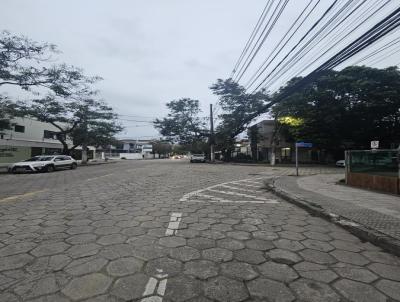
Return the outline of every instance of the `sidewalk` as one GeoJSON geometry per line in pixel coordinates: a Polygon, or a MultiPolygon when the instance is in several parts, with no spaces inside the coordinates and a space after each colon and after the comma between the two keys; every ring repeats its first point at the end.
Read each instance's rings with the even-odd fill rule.
{"type": "Polygon", "coordinates": [[[391,195],[364,190],[346,186],[341,184],[336,184],[339,180],[344,178],[344,174],[321,174],[296,178],[292,176],[283,176],[276,179],[268,186],[274,191],[286,199],[295,203],[313,212],[318,215],[324,216],[334,221],[343,225],[352,232],[366,240],[370,241],[392,251],[399,255],[400,253],[400,197],[391,195]]]}

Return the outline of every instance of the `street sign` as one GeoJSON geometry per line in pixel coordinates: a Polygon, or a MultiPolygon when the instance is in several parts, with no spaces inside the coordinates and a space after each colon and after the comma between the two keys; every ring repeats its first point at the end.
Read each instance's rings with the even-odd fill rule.
{"type": "Polygon", "coordinates": [[[312,148],[313,144],[312,146],[312,143],[302,142],[297,142],[296,145],[296,147],[305,148],[312,148]]]}
{"type": "Polygon", "coordinates": [[[295,147],[295,153],[296,171],[296,175],[299,176],[299,172],[298,157],[298,148],[312,148],[312,143],[302,142],[296,142],[295,147]]]}
{"type": "Polygon", "coordinates": [[[371,149],[378,149],[379,147],[379,141],[371,141],[371,149]]]}

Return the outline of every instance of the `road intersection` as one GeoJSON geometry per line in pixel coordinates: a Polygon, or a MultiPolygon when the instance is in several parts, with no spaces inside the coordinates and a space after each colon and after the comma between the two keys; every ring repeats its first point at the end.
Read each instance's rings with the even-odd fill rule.
{"type": "MultiPolygon", "coordinates": [[[[0,301],[259,301],[368,301],[394,301],[400,299],[400,259],[367,242],[363,242],[340,227],[308,213],[265,190],[262,182],[269,177],[292,174],[294,169],[257,166],[190,164],[185,161],[156,160],[152,161],[126,161],[113,164],[38,175],[0,175],[0,301]]],[[[309,168],[305,173],[334,173],[336,169],[309,168]]]]}

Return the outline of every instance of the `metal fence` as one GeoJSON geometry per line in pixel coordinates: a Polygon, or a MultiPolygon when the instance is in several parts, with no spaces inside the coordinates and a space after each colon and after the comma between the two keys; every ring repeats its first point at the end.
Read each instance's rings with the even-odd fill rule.
{"type": "Polygon", "coordinates": [[[376,175],[392,177],[399,177],[399,150],[389,150],[377,149],[375,150],[351,150],[346,152],[346,166],[348,172],[359,173],[363,173],[372,175],[376,175]]]}

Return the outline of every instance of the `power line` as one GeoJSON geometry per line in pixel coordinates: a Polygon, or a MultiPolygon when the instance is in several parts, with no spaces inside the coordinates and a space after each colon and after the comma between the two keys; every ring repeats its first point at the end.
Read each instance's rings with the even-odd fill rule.
{"type": "MultiPolygon", "coordinates": [[[[366,2],[365,0],[356,7],[346,16],[342,17],[341,14],[347,9],[350,4],[352,5],[357,2],[348,2],[337,11],[314,35],[309,41],[305,44],[283,65],[281,69],[276,72],[264,85],[264,87],[269,86],[273,83],[275,83],[286,73],[294,68],[298,64],[302,62],[299,58],[304,57],[312,50],[322,41],[333,32],[328,30],[333,27],[338,27],[357,10],[360,6],[366,2]]],[[[309,68],[310,64],[308,62],[304,62],[305,68],[309,68]]],[[[331,50],[331,47],[326,46],[327,50],[325,53],[331,50]]],[[[288,78],[292,78],[296,73],[292,74],[293,75],[288,78]]],[[[329,42],[332,44],[333,40],[329,42]]],[[[321,46],[322,50],[325,48],[321,46]]]]}
{"type": "Polygon", "coordinates": [[[134,122],[145,123],[149,123],[153,124],[153,122],[151,121],[135,120],[129,119],[120,119],[122,118],[118,119],[122,121],[134,122]]]}
{"type": "Polygon", "coordinates": [[[367,47],[400,26],[400,8],[398,8],[374,26],[360,37],[351,43],[336,55],[332,58],[315,70],[317,72],[323,70],[331,69],[337,66],[367,47]]]}
{"type": "MultiPolygon", "coordinates": [[[[290,76],[286,78],[284,82],[290,79],[294,76],[298,76],[324,56],[326,54],[331,51],[331,47],[327,44],[332,44],[337,45],[358,29],[362,25],[369,19],[374,15],[379,12],[382,8],[390,2],[389,0],[382,5],[371,14],[370,15],[370,11],[374,8],[374,4],[363,12],[361,12],[361,16],[367,16],[361,22],[352,29],[348,33],[344,34],[344,31],[348,28],[346,27],[340,32],[335,35],[328,43],[321,47],[321,49],[327,49],[323,53],[318,56],[314,60],[306,62],[299,68],[290,76]],[[338,40],[335,40],[339,37],[342,37],[338,40]]],[[[350,14],[346,16],[346,18],[341,21],[339,25],[344,23],[342,22],[349,18],[348,17],[362,5],[365,3],[365,0],[357,6],[350,14]]],[[[351,22],[357,24],[357,22],[361,18],[359,18],[351,22]]],[[[287,72],[289,68],[285,68],[287,69],[280,73],[283,74],[287,72]]],[[[310,50],[305,53],[308,54],[310,50]]],[[[265,84],[268,85],[269,82],[265,84]]],[[[326,34],[324,38],[327,36],[326,34]]]]}
{"type": "MultiPolygon", "coordinates": [[[[297,32],[299,28],[300,28],[310,15],[315,9],[320,2],[320,0],[318,0],[311,10],[308,13],[303,20],[299,25],[274,56],[273,58],[267,57],[265,60],[258,69],[249,80],[245,86],[247,90],[248,89],[249,89],[261,75],[270,65],[273,61],[281,52],[291,39],[297,32]],[[266,63],[269,59],[269,63],[264,67],[263,67],[266,63]],[[260,72],[261,68],[263,70],[260,72]]],[[[301,13],[280,41],[275,47],[273,51],[269,54],[271,55],[273,54],[292,29],[307,9],[312,2],[314,0],[310,0],[309,4],[305,7],[301,13]]]]}
{"type": "Polygon", "coordinates": [[[258,32],[261,27],[262,23],[264,22],[267,15],[272,5],[275,0],[269,0],[271,1],[267,2],[250,36],[242,52],[237,61],[233,70],[232,71],[230,78],[233,78],[234,75],[242,60],[244,56],[258,32]]]}
{"type": "MultiPolygon", "coordinates": [[[[246,67],[241,71],[239,76],[238,76],[236,81],[239,82],[246,71],[263,45],[266,40],[273,29],[275,25],[279,19],[287,5],[289,1],[290,0],[285,0],[285,1],[279,10],[278,14],[275,17],[271,25],[268,30],[268,31],[264,36],[264,37],[259,45],[256,50],[251,57],[251,59],[249,55],[250,60],[246,63],[246,61],[243,66],[242,65],[242,69],[244,65],[246,67]]],[[[253,50],[254,48],[257,45],[254,45],[253,50]]]]}
{"type": "Polygon", "coordinates": [[[400,43],[400,37],[399,37],[395,39],[377,49],[371,53],[367,55],[356,61],[353,65],[357,65],[362,62],[370,58],[375,56],[385,50],[399,43],[400,43]]]}
{"type": "Polygon", "coordinates": [[[298,42],[285,56],[275,67],[254,90],[253,93],[261,87],[268,78],[284,61],[301,43],[316,27],[334,7],[338,1],[339,0],[335,0],[327,9],[324,13],[312,26],[302,37],[298,42]]]}
{"type": "Polygon", "coordinates": [[[369,65],[373,66],[376,65],[381,62],[385,60],[395,54],[399,52],[400,48],[400,47],[396,47],[396,48],[391,51],[392,52],[386,53],[374,59],[369,65]]]}
{"type": "MultiPolygon", "coordinates": [[[[340,8],[314,35],[284,64],[281,69],[276,72],[264,85],[265,87],[278,80],[289,70],[293,68],[299,61],[299,57],[303,57],[309,53],[312,49],[314,47],[329,35],[333,31],[328,31],[329,28],[336,25],[336,27],[343,23],[349,16],[353,14],[355,10],[351,11],[344,19],[338,21],[339,16],[341,18],[341,14],[347,9],[349,5],[353,5],[357,2],[346,2],[345,5],[340,8]],[[336,23],[339,22],[339,24],[336,23]]],[[[357,9],[361,6],[359,6],[355,8],[357,9]]],[[[366,0],[364,0],[364,4],[366,0]]]]}

